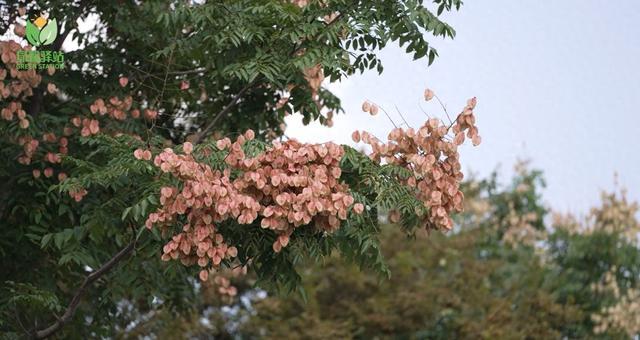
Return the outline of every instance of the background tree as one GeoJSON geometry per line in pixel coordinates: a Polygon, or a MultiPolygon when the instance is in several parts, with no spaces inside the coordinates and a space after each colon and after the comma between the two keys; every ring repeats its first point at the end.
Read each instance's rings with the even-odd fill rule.
{"type": "Polygon", "coordinates": [[[322,263],[301,265],[307,295],[267,295],[252,288],[250,276],[228,276],[240,291],[231,304],[219,292],[219,285],[214,282],[203,290],[201,312],[180,320],[151,319],[142,334],[170,334],[174,336],[214,334],[220,337],[267,338],[352,338],[397,337],[434,339],[457,338],[632,338],[638,334],[637,284],[639,260],[636,240],[638,203],[626,201],[624,192],[603,194],[602,201],[585,219],[556,214],[550,220],[538,194],[544,183],[540,171],[530,171],[524,163],[517,166],[516,175],[508,186],[498,185],[496,174],[484,180],[472,179],[465,183],[466,209],[457,219],[458,230],[449,234],[420,234],[409,242],[396,226],[383,226],[381,244],[392,278],[384,281],[371,272],[362,271],[334,256],[322,263]]]}
{"type": "MultiPolygon", "coordinates": [[[[544,213],[538,192],[541,184],[540,172],[521,169],[521,174],[513,179],[513,184],[506,187],[499,187],[495,176],[486,180],[471,180],[465,184],[466,202],[465,214],[458,216],[459,230],[451,234],[418,235],[410,243],[396,227],[388,226],[384,229],[381,244],[391,272],[391,279],[381,281],[370,273],[358,271],[356,267],[345,265],[334,258],[315,269],[306,270],[304,279],[308,293],[308,303],[300,297],[270,297],[256,300],[239,320],[246,316],[248,321],[241,324],[239,333],[243,336],[275,338],[289,337],[322,339],[327,333],[347,338],[395,337],[439,339],[458,338],[526,338],[534,335],[546,338],[561,337],[563,326],[577,322],[581,314],[576,305],[557,303],[552,291],[541,289],[547,277],[546,268],[533,246],[521,242],[513,243],[505,237],[505,230],[522,227],[519,222],[509,221],[509,215],[523,216],[529,213],[544,213]],[[524,191],[523,182],[530,185],[524,191]],[[531,198],[528,205],[520,204],[531,198]]],[[[233,314],[221,312],[213,316],[236,320],[233,314]]]]}

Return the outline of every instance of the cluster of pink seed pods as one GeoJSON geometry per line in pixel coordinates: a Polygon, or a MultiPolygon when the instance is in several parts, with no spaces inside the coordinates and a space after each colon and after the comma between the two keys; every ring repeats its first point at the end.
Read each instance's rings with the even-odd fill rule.
{"type": "MultiPolygon", "coordinates": [[[[400,179],[404,184],[414,188],[416,197],[429,209],[429,213],[425,215],[423,222],[426,227],[432,229],[450,229],[454,226],[450,214],[462,211],[464,194],[459,190],[460,183],[463,178],[457,148],[465,141],[465,134],[476,146],[481,142],[473,113],[476,103],[476,98],[471,98],[456,120],[447,126],[438,119],[432,118],[417,130],[410,128],[395,128],[389,133],[387,142],[383,143],[367,132],[355,131],[352,135],[353,141],[358,142],[362,141],[372,147],[371,158],[377,162],[383,161],[406,168],[412,175],[405,179],[400,179]],[[454,135],[451,141],[450,130],[454,135]]],[[[399,211],[391,211],[389,217],[392,222],[396,222],[400,217],[399,211]]],[[[362,109],[370,113],[372,105],[366,102],[362,109]]],[[[425,98],[431,99],[434,93],[425,93],[425,98]]]]}
{"type": "MultiPolygon", "coordinates": [[[[129,118],[136,118],[143,117],[148,120],[154,120],[158,115],[157,111],[150,108],[142,109],[134,108],[134,99],[129,95],[123,97],[113,96],[108,99],[97,98],[90,106],[90,114],[74,116],[69,121],[60,131],[43,133],[41,141],[34,134],[34,129],[29,129],[35,118],[28,114],[22,102],[28,100],[42,85],[42,75],[35,69],[22,70],[18,69],[18,54],[31,49],[27,47],[22,47],[16,40],[0,41],[0,59],[2,63],[0,70],[0,119],[10,122],[18,120],[18,124],[22,130],[21,136],[16,137],[15,142],[22,147],[24,152],[16,157],[19,164],[33,166],[31,173],[35,179],[55,177],[57,172],[57,179],[61,181],[67,178],[66,173],[55,169],[55,165],[61,163],[61,156],[68,153],[69,137],[77,133],[83,137],[87,137],[98,134],[101,130],[101,116],[107,116],[116,121],[123,121],[129,118]]],[[[86,189],[79,189],[69,193],[75,201],[80,201],[87,193],[86,189]]],[[[48,82],[45,93],[53,95],[59,93],[56,85],[48,82]]],[[[16,24],[16,34],[24,37],[24,27],[16,24]]],[[[123,88],[128,84],[128,78],[121,78],[120,83],[123,88]]],[[[110,131],[116,135],[121,134],[119,125],[110,131]]],[[[51,76],[55,73],[55,68],[49,67],[46,72],[51,76]]]]}
{"type": "Polygon", "coordinates": [[[243,172],[243,176],[235,180],[234,185],[237,189],[254,195],[261,205],[261,227],[273,230],[280,235],[273,247],[276,252],[288,244],[289,236],[295,228],[303,225],[314,224],[317,229],[332,232],[340,226],[340,221],[347,218],[349,208],[353,205],[354,209],[361,212],[364,207],[360,204],[354,205],[354,199],[349,193],[349,188],[339,181],[341,173],[339,163],[344,153],[342,147],[334,143],[314,144],[304,144],[294,140],[283,142],[276,142],[263,153],[253,158],[246,158],[241,147],[245,140],[253,138],[253,132],[249,131],[232,145],[228,139],[221,142],[219,146],[231,149],[226,161],[228,165],[243,172]]]}
{"type": "MultiPolygon", "coordinates": [[[[347,217],[350,210],[358,214],[363,213],[364,205],[355,202],[346,184],[340,182],[341,170],[339,165],[344,152],[342,147],[333,143],[307,144],[292,140],[274,143],[255,157],[248,157],[243,148],[246,143],[254,138],[254,132],[249,130],[233,142],[228,138],[217,140],[217,148],[228,152],[225,158],[227,167],[224,171],[214,170],[206,164],[200,163],[192,156],[193,144],[186,142],[182,147],[184,154],[177,154],[171,149],[166,149],[154,158],[154,164],[166,173],[170,173],[181,182],[181,188],[165,187],[161,189],[160,208],[149,216],[146,222],[148,229],[156,225],[166,230],[182,216],[187,217],[181,231],[165,245],[163,259],[179,259],[186,265],[197,264],[203,268],[217,268],[224,259],[230,260],[237,255],[237,249],[225,243],[215,224],[231,218],[242,224],[251,224],[259,218],[261,227],[274,231],[277,236],[272,246],[276,253],[288,245],[294,229],[304,225],[314,225],[319,231],[334,232],[347,217]]],[[[448,126],[433,117],[417,130],[397,128],[390,132],[387,143],[382,143],[375,137],[366,132],[355,131],[352,136],[355,142],[363,141],[372,147],[371,159],[377,162],[385,162],[403,167],[410,171],[411,176],[399,180],[404,184],[415,189],[415,195],[429,211],[422,223],[430,229],[451,229],[453,225],[450,214],[461,211],[464,197],[458,186],[463,178],[457,148],[469,137],[475,146],[481,142],[473,113],[477,101],[473,98],[469,100],[461,114],[448,126]]],[[[150,151],[139,149],[134,152],[136,159],[151,159],[150,151]]],[[[394,209],[389,215],[392,220],[398,220],[401,214],[394,209]]],[[[202,269],[200,277],[203,281],[208,279],[208,269],[202,269]]],[[[373,105],[366,102],[367,112],[371,113],[373,105]]]]}
{"type": "MultiPolygon", "coordinates": [[[[4,120],[11,121],[16,117],[19,121],[19,126],[24,129],[28,128],[30,124],[21,102],[33,95],[35,89],[40,85],[42,78],[35,69],[23,70],[18,70],[17,65],[18,60],[17,56],[18,52],[28,50],[14,41],[11,40],[7,41],[0,41],[0,56],[5,68],[0,68],[0,99],[8,103],[5,107],[0,107],[0,115],[4,120]]],[[[56,69],[50,68],[48,71],[51,76],[56,69]]],[[[50,91],[55,90],[55,85],[51,84],[53,88],[49,87],[50,91]]]]}
{"type": "MultiPolygon", "coordinates": [[[[237,255],[237,248],[226,244],[216,225],[224,220],[233,219],[242,224],[251,224],[260,217],[260,227],[272,230],[278,235],[272,246],[276,253],[288,245],[290,236],[296,228],[305,225],[313,225],[320,230],[331,232],[340,227],[340,221],[346,219],[350,208],[356,213],[362,213],[364,206],[354,202],[347,186],[339,181],[341,173],[339,163],[344,152],[342,147],[333,143],[317,144],[303,144],[293,140],[281,143],[277,142],[255,157],[248,157],[243,150],[243,145],[254,137],[254,132],[250,130],[233,142],[227,138],[217,141],[218,149],[228,151],[225,161],[229,167],[223,171],[213,170],[208,165],[197,162],[192,155],[193,145],[187,142],[183,146],[184,154],[177,154],[171,149],[166,149],[154,158],[154,164],[166,173],[170,173],[181,182],[181,188],[165,187],[161,189],[160,201],[161,207],[149,215],[145,225],[150,228],[156,225],[166,230],[183,215],[186,219],[181,232],[177,234],[165,245],[163,259],[179,259],[186,265],[197,264],[202,267],[218,267],[222,260],[230,260],[237,255]],[[232,179],[231,169],[242,173],[232,179]]],[[[136,158],[144,159],[145,150],[135,150],[136,158]]],[[[208,274],[204,268],[200,278],[205,280],[208,274]]]]}

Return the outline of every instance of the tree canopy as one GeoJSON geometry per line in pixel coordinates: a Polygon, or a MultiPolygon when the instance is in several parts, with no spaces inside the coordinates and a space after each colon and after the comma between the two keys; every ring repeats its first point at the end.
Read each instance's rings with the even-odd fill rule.
{"type": "MultiPolygon", "coordinates": [[[[432,120],[419,129],[397,129],[386,143],[362,132],[362,140],[375,148],[371,157],[351,148],[328,143],[312,145],[282,140],[285,115],[301,113],[305,122],[317,121],[330,126],[334,115],[342,112],[339,99],[323,87],[323,80],[336,81],[367,70],[384,71],[376,53],[390,43],[399,43],[408,54],[433,62],[437,54],[429,40],[454,37],[456,32],[439,17],[460,7],[460,0],[438,0],[427,6],[420,1],[277,1],[79,1],[3,2],[0,76],[1,86],[0,155],[5,162],[0,166],[1,278],[3,292],[0,328],[15,335],[77,337],[106,336],[129,325],[131,314],[190,310],[198,298],[199,279],[206,280],[208,273],[230,267],[248,267],[265,289],[292,291],[302,286],[295,264],[325,257],[337,249],[349,260],[384,275],[388,273],[380,251],[378,213],[391,210],[401,221],[405,232],[412,233],[421,228],[440,229],[452,226],[449,215],[461,206],[458,183],[462,178],[455,148],[467,137],[479,142],[471,99],[454,125],[432,120]],[[294,200],[301,197],[314,197],[305,208],[297,206],[294,200]],[[64,42],[73,41],[80,48],[64,51],[64,42]],[[79,26],[82,21],[96,24],[86,31],[79,26]],[[308,184],[313,195],[301,190],[308,184]],[[38,41],[35,49],[26,41],[38,41]]],[[[374,104],[367,110],[374,114],[379,108],[374,104]]]]}

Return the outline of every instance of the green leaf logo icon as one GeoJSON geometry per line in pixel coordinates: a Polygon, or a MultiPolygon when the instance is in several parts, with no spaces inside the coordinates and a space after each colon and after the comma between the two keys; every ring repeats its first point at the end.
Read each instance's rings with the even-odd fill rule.
{"type": "Polygon", "coordinates": [[[49,45],[53,43],[57,37],[58,31],[57,23],[56,19],[47,20],[41,17],[32,22],[27,19],[26,28],[26,36],[27,40],[32,46],[37,47],[44,45],[49,45]]]}
{"type": "Polygon", "coordinates": [[[56,19],[52,19],[48,21],[48,22],[42,29],[39,33],[39,40],[42,45],[47,45],[52,44],[55,40],[57,36],[58,31],[57,27],[57,23],[56,19]]]}
{"type": "Polygon", "coordinates": [[[26,26],[26,37],[29,43],[33,46],[37,47],[41,45],[39,38],[40,32],[40,31],[34,24],[29,21],[27,21],[26,26]]]}

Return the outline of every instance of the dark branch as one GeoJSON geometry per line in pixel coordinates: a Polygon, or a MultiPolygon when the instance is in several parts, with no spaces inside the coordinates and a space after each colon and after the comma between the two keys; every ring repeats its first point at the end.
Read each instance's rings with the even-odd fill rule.
{"type": "Polygon", "coordinates": [[[135,237],[129,244],[115,255],[98,269],[90,273],[85,279],[74,295],[64,314],[55,322],[48,327],[35,332],[34,337],[37,339],[43,339],[52,335],[60,329],[63,325],[71,320],[75,313],[83,296],[90,285],[108,272],[119,262],[127,256],[135,247],[135,237]]]}

